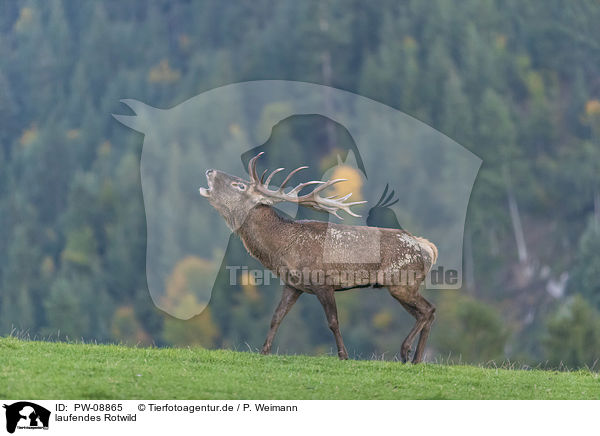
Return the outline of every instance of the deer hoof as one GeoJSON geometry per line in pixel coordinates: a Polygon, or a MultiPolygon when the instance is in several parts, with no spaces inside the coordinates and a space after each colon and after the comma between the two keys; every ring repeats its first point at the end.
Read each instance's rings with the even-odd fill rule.
{"type": "Polygon", "coordinates": [[[409,347],[402,347],[401,352],[401,359],[403,363],[405,363],[409,361],[410,351],[411,353],[411,348],[409,347]]]}

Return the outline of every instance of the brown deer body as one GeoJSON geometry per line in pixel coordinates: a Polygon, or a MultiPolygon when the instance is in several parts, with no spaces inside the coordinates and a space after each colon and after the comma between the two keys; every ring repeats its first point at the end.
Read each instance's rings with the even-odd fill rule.
{"type": "Polygon", "coordinates": [[[436,246],[424,238],[415,237],[403,230],[363,226],[353,226],[317,221],[284,219],[270,205],[280,201],[290,201],[335,214],[339,209],[356,216],[349,207],[364,202],[344,203],[348,196],[338,199],[320,197],[318,192],[342,180],[323,182],[309,182],[299,185],[287,194],[283,190],[293,171],[277,190],[269,190],[268,185],[275,172],[270,175],[264,184],[257,176],[255,166],[258,155],[250,161],[249,168],[251,183],[214,169],[206,172],[209,188],[201,188],[200,192],[225,219],[229,227],[238,234],[249,253],[282,279],[285,284],[282,297],[274,313],[262,353],[269,353],[277,330],[283,319],[302,293],[315,294],[324,309],[328,324],[334,335],[340,360],[349,358],[339,329],[335,295],[336,291],[365,287],[386,287],[394,298],[416,319],[416,323],[402,344],[401,359],[407,362],[414,338],[420,334],[413,360],[414,364],[422,360],[427,338],[434,319],[435,307],[419,294],[419,287],[437,257],[436,246]],[[297,196],[302,189],[311,184],[321,185],[308,194],[297,196]]]}

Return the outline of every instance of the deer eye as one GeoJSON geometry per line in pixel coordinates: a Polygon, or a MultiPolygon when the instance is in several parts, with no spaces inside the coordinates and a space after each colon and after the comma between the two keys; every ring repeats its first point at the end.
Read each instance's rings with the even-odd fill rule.
{"type": "Polygon", "coordinates": [[[241,191],[245,191],[246,189],[246,185],[242,184],[243,183],[232,182],[231,185],[241,191]]]}

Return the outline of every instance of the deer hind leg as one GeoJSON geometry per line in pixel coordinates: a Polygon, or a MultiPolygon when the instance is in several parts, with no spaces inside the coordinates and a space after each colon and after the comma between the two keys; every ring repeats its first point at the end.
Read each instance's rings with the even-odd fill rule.
{"type": "Polygon", "coordinates": [[[303,292],[286,285],[283,289],[282,297],[273,315],[271,322],[269,331],[261,352],[261,354],[269,354],[271,349],[272,343],[278,329],[283,319],[287,314],[303,292]]]}
{"type": "Polygon", "coordinates": [[[344,360],[348,359],[348,354],[343,341],[339,328],[337,309],[333,290],[323,290],[321,291],[316,291],[315,293],[319,301],[323,307],[326,315],[329,327],[333,333],[336,341],[339,359],[344,360]]]}
{"type": "Polygon", "coordinates": [[[421,362],[430,328],[434,318],[433,314],[436,308],[418,293],[418,286],[397,286],[388,288],[390,293],[416,320],[415,324],[403,342],[401,349],[401,358],[404,363],[408,361],[412,345],[417,334],[421,333],[415,354],[413,358],[413,363],[417,363],[421,362]]]}
{"type": "Polygon", "coordinates": [[[430,330],[435,318],[435,307],[430,303],[423,297],[419,295],[420,299],[423,301],[423,305],[427,307],[427,311],[428,317],[423,327],[420,332],[419,339],[415,353],[413,357],[413,363],[418,363],[422,361],[425,348],[426,344],[429,334],[430,330]]]}

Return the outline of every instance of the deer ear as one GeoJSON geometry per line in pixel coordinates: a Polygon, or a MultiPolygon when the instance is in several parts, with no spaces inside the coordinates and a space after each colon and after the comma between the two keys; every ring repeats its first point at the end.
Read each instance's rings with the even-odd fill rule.
{"type": "Polygon", "coordinates": [[[265,205],[271,206],[275,204],[275,202],[272,198],[266,197],[260,194],[256,200],[257,203],[265,205]]]}

